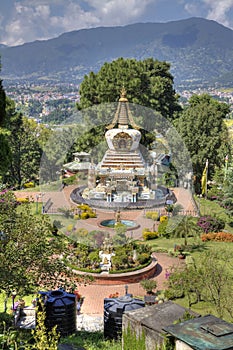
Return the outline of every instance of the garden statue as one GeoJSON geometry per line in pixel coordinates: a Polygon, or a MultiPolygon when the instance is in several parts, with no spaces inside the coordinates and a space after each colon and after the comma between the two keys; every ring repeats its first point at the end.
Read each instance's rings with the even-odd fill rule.
{"type": "Polygon", "coordinates": [[[119,209],[116,213],[115,222],[116,224],[121,222],[121,214],[119,209]]]}
{"type": "Polygon", "coordinates": [[[114,256],[115,256],[109,235],[105,238],[105,239],[103,243],[103,250],[99,251],[99,256],[102,260],[100,264],[101,270],[104,271],[109,271],[111,267],[111,257],[114,256]]]}

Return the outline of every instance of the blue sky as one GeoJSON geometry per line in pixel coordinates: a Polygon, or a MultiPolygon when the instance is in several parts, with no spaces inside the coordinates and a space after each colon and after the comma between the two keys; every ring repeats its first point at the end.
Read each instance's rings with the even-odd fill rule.
{"type": "Polygon", "coordinates": [[[42,40],[52,38],[69,31],[92,27],[125,25],[138,22],[167,22],[192,17],[201,17],[214,20],[232,29],[233,29],[233,0],[0,0],[0,43],[11,46],[18,45],[36,40],[42,40]]]}

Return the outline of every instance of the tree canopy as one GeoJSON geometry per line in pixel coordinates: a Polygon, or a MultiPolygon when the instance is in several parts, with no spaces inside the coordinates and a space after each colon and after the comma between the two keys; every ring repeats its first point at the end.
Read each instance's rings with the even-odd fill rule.
{"type": "Polygon", "coordinates": [[[6,95],[2,85],[2,80],[0,80],[0,127],[4,126],[5,118],[6,99],[6,95]]]}
{"type": "Polygon", "coordinates": [[[6,100],[6,120],[5,125],[8,131],[7,138],[9,151],[9,155],[5,158],[8,160],[7,166],[7,170],[5,169],[3,180],[4,182],[14,186],[19,187],[25,182],[32,180],[36,180],[39,176],[40,161],[43,150],[43,147],[49,136],[50,132],[42,125],[38,125],[34,120],[23,117],[22,114],[15,110],[15,103],[7,97],[6,100]],[[12,157],[9,157],[10,153],[12,157]]]}
{"type": "MultiPolygon", "coordinates": [[[[2,80],[0,78],[0,157],[1,161],[0,168],[0,176],[2,176],[7,170],[9,166],[10,162],[10,157],[11,153],[8,141],[8,134],[6,128],[5,130],[6,114],[6,95],[2,84],[2,80]]],[[[1,64],[0,67],[1,69],[1,64]]]]}
{"type": "Polygon", "coordinates": [[[134,103],[140,105],[151,108],[160,113],[164,117],[170,120],[174,118],[176,114],[180,109],[178,102],[178,98],[173,87],[173,77],[170,71],[170,64],[166,62],[156,60],[150,58],[140,61],[133,59],[118,58],[110,63],[105,63],[101,68],[98,73],[90,72],[90,74],[85,76],[80,86],[80,101],[78,104],[78,109],[84,109],[97,104],[106,103],[117,102],[123,85],[127,92],[127,97],[130,103],[134,103]]]}
{"type": "Polygon", "coordinates": [[[181,117],[175,121],[175,125],[185,144],[191,156],[193,167],[193,172],[196,177],[196,185],[200,185],[200,181],[205,165],[207,158],[209,161],[208,174],[211,179],[215,166],[219,167],[223,165],[226,154],[229,154],[230,146],[227,128],[223,120],[229,112],[229,107],[227,104],[219,102],[206,94],[201,95],[194,95],[190,98],[188,106],[184,110],[181,117]]]}
{"type": "Polygon", "coordinates": [[[186,296],[188,299],[189,307],[201,301],[209,302],[217,315],[221,318],[227,318],[232,320],[233,314],[233,309],[232,302],[233,292],[232,285],[233,281],[232,266],[232,254],[226,249],[211,249],[203,253],[198,261],[193,260],[193,262],[185,266],[176,268],[171,274],[168,280],[168,290],[165,292],[168,298],[172,299],[174,298],[186,296]]]}
{"type": "Polygon", "coordinates": [[[59,285],[68,287],[70,283],[74,283],[78,281],[78,276],[72,277],[72,273],[69,272],[59,257],[61,253],[65,250],[66,245],[63,240],[57,235],[55,240],[52,233],[53,229],[48,216],[44,215],[34,215],[30,208],[30,204],[26,203],[19,205],[12,191],[2,190],[0,194],[0,290],[5,292],[8,297],[13,290],[17,290],[17,294],[23,295],[35,291],[40,288],[57,288],[59,285]]]}

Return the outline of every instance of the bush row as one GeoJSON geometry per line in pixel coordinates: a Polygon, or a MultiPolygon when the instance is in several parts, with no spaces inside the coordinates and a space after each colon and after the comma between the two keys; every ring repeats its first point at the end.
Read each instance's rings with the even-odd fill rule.
{"type": "Polygon", "coordinates": [[[203,242],[210,241],[228,242],[233,242],[233,234],[225,232],[212,232],[204,234],[201,235],[201,239],[203,242]]]}

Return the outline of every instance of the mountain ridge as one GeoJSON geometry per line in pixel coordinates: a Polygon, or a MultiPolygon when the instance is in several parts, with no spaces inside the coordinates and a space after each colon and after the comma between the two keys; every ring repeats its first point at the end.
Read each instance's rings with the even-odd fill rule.
{"type": "Polygon", "coordinates": [[[55,38],[41,41],[36,41],[12,47],[0,47],[0,52],[2,64],[2,73],[3,79],[20,79],[37,80],[50,79],[56,81],[81,81],[84,75],[92,70],[97,72],[104,62],[109,62],[119,57],[132,58],[139,60],[149,57],[163,61],[171,62],[171,71],[177,84],[202,83],[206,82],[213,83],[224,77],[225,85],[232,83],[233,69],[233,30],[214,21],[196,17],[187,19],[162,23],[136,23],[125,26],[109,27],[99,27],[87,29],[82,29],[64,33],[55,38]]]}

